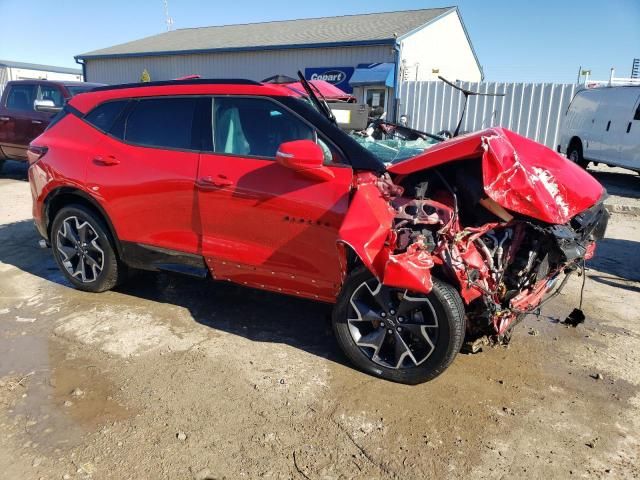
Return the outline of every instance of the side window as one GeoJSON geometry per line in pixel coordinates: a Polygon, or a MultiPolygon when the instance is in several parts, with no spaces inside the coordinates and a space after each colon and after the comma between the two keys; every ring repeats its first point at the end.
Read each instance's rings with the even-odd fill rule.
{"type": "Polygon", "coordinates": [[[190,97],[164,98],[139,99],[126,119],[124,133],[124,141],[145,146],[149,146],[182,149],[194,149],[193,131],[193,125],[197,102],[197,98],[190,97]]]}
{"type": "Polygon", "coordinates": [[[214,149],[216,153],[275,158],[279,145],[287,141],[307,139],[315,140],[316,136],[314,130],[301,120],[284,108],[269,100],[252,98],[226,97],[214,97],[214,120],[213,123],[214,149]]]}
{"type": "Polygon", "coordinates": [[[51,100],[56,107],[62,107],[64,103],[64,99],[62,93],[57,87],[40,85],[37,100],[51,100]]]}
{"type": "Polygon", "coordinates": [[[36,97],[37,85],[25,85],[15,84],[10,86],[10,90],[7,97],[6,103],[6,107],[13,110],[32,111],[34,102],[36,97]]]}
{"type": "Polygon", "coordinates": [[[88,113],[83,119],[100,130],[106,132],[110,132],[114,124],[125,107],[128,103],[128,100],[121,100],[117,101],[113,101],[100,104],[88,113]]]}

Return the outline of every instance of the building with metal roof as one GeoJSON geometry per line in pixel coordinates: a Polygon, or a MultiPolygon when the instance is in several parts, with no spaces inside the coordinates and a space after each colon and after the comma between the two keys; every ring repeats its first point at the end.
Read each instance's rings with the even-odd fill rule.
{"type": "Polygon", "coordinates": [[[322,79],[334,84],[372,106],[393,112],[398,82],[404,80],[430,80],[442,75],[452,80],[480,81],[484,75],[457,7],[416,10],[219,26],[180,29],[78,55],[75,59],[83,65],[86,81],[114,84],[138,81],[143,71],[147,69],[152,80],[163,80],[195,74],[215,78],[244,78],[259,80],[278,74],[294,76],[299,69],[309,79],[322,79]]]}
{"type": "Polygon", "coordinates": [[[0,60],[0,95],[2,92],[7,82],[14,80],[27,80],[40,79],[69,81],[82,81],[82,70],[78,69],[38,64],[0,60]]]}

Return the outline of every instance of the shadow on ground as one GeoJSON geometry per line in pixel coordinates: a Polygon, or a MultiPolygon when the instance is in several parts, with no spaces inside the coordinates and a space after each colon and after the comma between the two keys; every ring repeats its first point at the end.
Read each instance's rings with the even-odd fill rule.
{"type": "Polygon", "coordinates": [[[612,171],[590,170],[589,173],[595,177],[606,189],[609,195],[612,195],[631,198],[640,198],[640,176],[634,172],[630,171],[612,171]]]}
{"type": "MultiPolygon", "coordinates": [[[[133,274],[129,281],[116,289],[118,293],[159,303],[168,303],[186,308],[197,323],[260,342],[283,343],[341,364],[347,364],[333,337],[330,322],[331,305],[233,285],[223,282],[215,282],[174,274],[138,271],[133,274]]],[[[72,288],[58,269],[50,249],[42,249],[36,246],[39,238],[31,221],[26,220],[0,226],[0,262],[13,265],[21,270],[51,282],[72,288]]]]}
{"type": "MultiPolygon", "coordinates": [[[[587,262],[587,267],[595,269],[603,273],[612,275],[616,277],[620,280],[640,281],[640,257],[637,253],[640,248],[640,242],[635,241],[611,238],[605,238],[597,243],[596,252],[594,258],[587,262]]],[[[592,276],[595,280],[603,283],[607,283],[607,277],[592,276]]],[[[624,288],[620,283],[614,285],[624,288]]],[[[609,281],[615,281],[615,278],[609,278],[609,281]]]]}
{"type": "Polygon", "coordinates": [[[3,178],[28,181],[27,169],[28,171],[28,163],[26,162],[10,160],[6,160],[0,172],[0,178],[3,178]]]}

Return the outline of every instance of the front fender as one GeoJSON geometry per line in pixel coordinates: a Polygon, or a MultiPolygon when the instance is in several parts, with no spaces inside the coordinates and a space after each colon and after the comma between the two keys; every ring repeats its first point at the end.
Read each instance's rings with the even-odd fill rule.
{"type": "MultiPolygon", "coordinates": [[[[351,248],[366,268],[384,285],[425,293],[430,293],[432,286],[430,271],[434,264],[430,254],[416,245],[411,245],[406,252],[394,255],[395,233],[392,228],[395,212],[389,201],[389,190],[397,187],[390,183],[391,179],[382,179],[372,174],[368,173],[357,175],[355,192],[340,230],[338,242],[351,248]]],[[[344,252],[344,248],[339,249],[344,252]]]]}

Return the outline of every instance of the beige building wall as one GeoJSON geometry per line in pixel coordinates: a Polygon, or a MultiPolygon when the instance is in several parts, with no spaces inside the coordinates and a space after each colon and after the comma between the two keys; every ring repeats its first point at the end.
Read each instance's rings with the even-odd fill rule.
{"type": "Polygon", "coordinates": [[[406,39],[401,40],[402,64],[405,71],[404,79],[408,81],[420,81],[437,80],[438,74],[453,81],[458,80],[475,82],[482,81],[482,72],[479,66],[457,10],[453,10],[415,33],[408,35],[406,39]],[[437,74],[432,71],[439,70],[437,74]]]}

